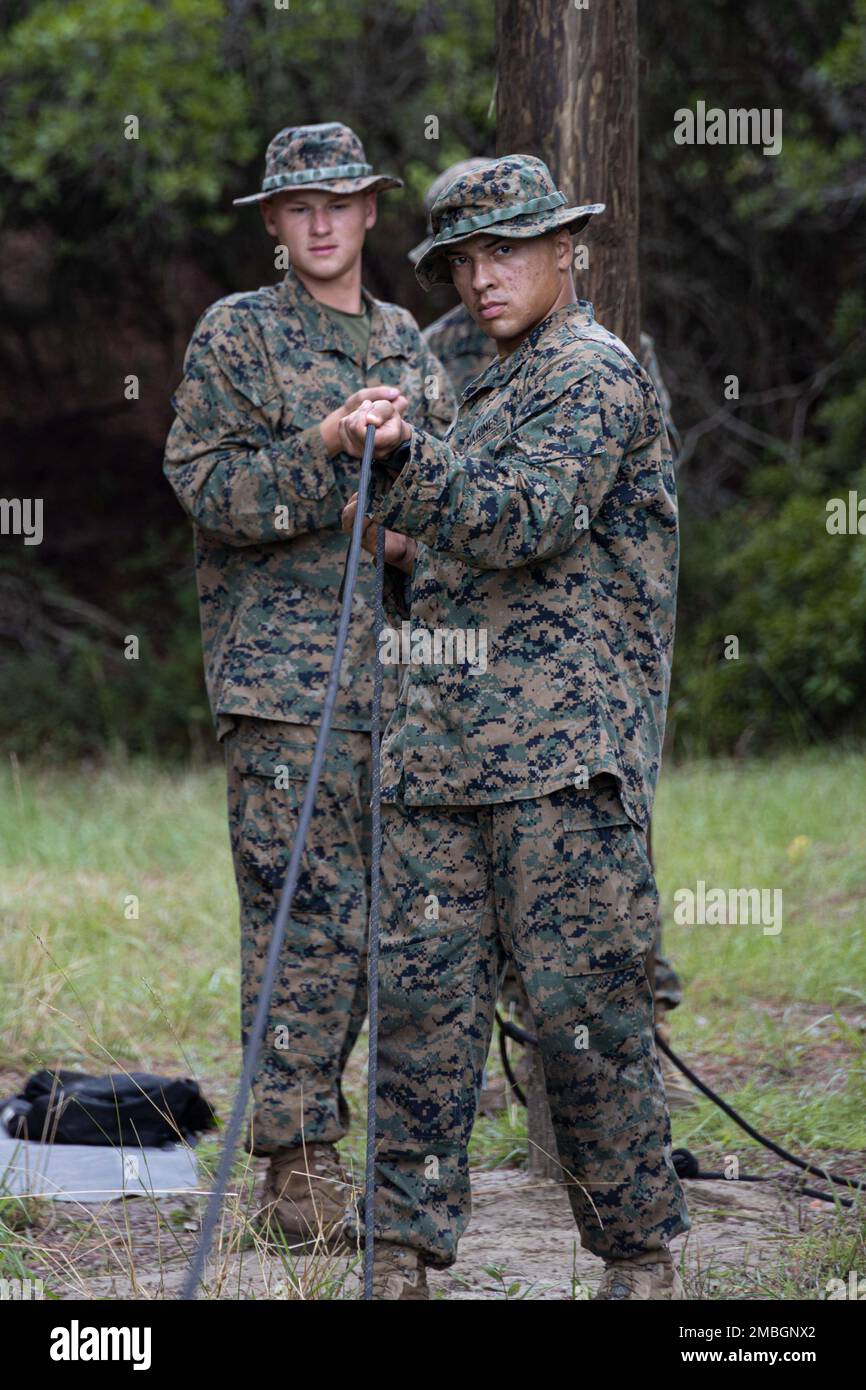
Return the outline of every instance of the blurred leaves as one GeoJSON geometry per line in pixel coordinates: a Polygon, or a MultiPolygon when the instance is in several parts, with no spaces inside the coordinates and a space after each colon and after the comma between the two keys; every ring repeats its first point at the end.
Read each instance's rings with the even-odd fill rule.
{"type": "Polygon", "coordinates": [[[198,219],[217,204],[230,167],[249,160],[257,147],[247,91],[241,75],[225,66],[222,41],[224,8],[219,0],[172,0],[169,5],[140,0],[76,0],[62,6],[43,0],[6,33],[0,57],[3,122],[0,131],[0,169],[16,186],[15,203],[6,202],[6,222],[26,211],[63,218],[70,199],[75,206],[84,195],[101,203],[108,218],[120,214],[130,229],[159,215],[169,236],[182,237],[188,224],[172,212],[185,204],[198,219]],[[127,139],[131,116],[138,121],[138,138],[127,139]]]}
{"type": "Polygon", "coordinates": [[[225,216],[213,218],[214,209],[227,210],[244,168],[260,170],[265,143],[280,125],[336,118],[358,126],[374,158],[423,159],[430,177],[452,158],[464,157],[486,117],[491,77],[492,13],[485,0],[443,7],[420,0],[397,0],[387,6],[313,0],[283,10],[240,0],[132,0],[37,0],[0,19],[0,103],[0,177],[6,184],[4,223],[16,226],[35,214],[69,221],[83,200],[96,200],[123,236],[144,228],[151,243],[155,218],[166,243],[177,242],[196,230],[225,231],[225,216]],[[442,144],[424,138],[424,115],[436,113],[445,129],[442,144]],[[138,118],[138,139],[127,138],[129,116],[138,118]],[[479,83],[481,64],[489,76],[479,83]]]}

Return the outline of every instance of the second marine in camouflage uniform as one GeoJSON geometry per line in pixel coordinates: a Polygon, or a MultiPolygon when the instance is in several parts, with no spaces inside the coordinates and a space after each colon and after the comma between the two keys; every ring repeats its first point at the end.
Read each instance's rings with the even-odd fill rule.
{"type": "MultiPolygon", "coordinates": [[[[387,408],[373,408],[384,441],[405,439],[390,461],[401,470],[387,496],[372,507],[374,520],[417,543],[410,589],[412,631],[486,632],[486,666],[415,661],[404,672],[400,703],[383,739],[384,820],[375,1254],[380,1298],[423,1297],[423,1266],[452,1264],[470,1209],[467,1149],[480,1083],[476,1060],[489,1045],[498,980],[506,956],[515,962],[525,985],[541,1050],[558,1150],[582,1243],[608,1265],[599,1298],[682,1297],[666,1243],[689,1223],[673,1161],[668,1112],[654,1044],[652,999],[645,963],[654,940],[658,897],[645,843],[661,755],[670,674],[678,549],[677,513],[671,456],[653,384],[624,344],[596,322],[590,304],[574,300],[570,238],[599,207],[569,208],[541,160],[511,155],[455,180],[432,209],[435,238],[415,267],[424,288],[451,277],[479,315],[496,312],[519,327],[520,295],[531,304],[554,276],[547,310],[464,393],[455,427],[444,443],[404,421],[392,432],[387,408]],[[469,242],[481,268],[460,278],[456,260],[469,242]],[[530,239],[530,248],[513,262],[491,258],[530,239]],[[507,306],[496,309],[499,283],[507,306]]],[[[358,413],[352,447],[361,448],[364,412],[358,413]]]]}
{"type": "MultiPolygon", "coordinates": [[[[361,314],[337,311],[316,297],[292,268],[280,283],[220,300],[201,316],[187,351],[165,458],[165,473],[194,524],[197,573],[208,695],[226,755],[230,830],[241,912],[243,1041],[252,1022],[273,922],[309,771],[333,654],[346,545],[340,526],[341,510],[357,483],[357,460],[326,445],[321,422],[361,388],[373,383],[398,389],[432,434],[443,434],[455,412],[451,391],[409,313],[360,290],[361,314]]],[[[334,1143],[346,1133],[348,1114],[341,1087],[343,1069],[366,1013],[365,964],[370,823],[370,712],[375,651],[372,624],[374,565],[363,555],[329,746],[253,1087],[254,1105],[249,1146],[256,1155],[284,1156],[304,1147],[304,1163],[336,1197],[330,1208],[343,1215],[334,1143]]],[[[263,191],[242,202],[282,199],[283,217],[298,214],[297,254],[310,258],[317,241],[344,251],[341,229],[350,198],[400,182],[372,173],[359,140],[345,125],[331,124],[283,129],[269,145],[263,191]]],[[[353,225],[349,271],[359,274],[363,223],[353,225]]],[[[395,705],[396,681],[388,673],[383,696],[385,716],[395,705]]],[[[322,294],[327,272],[315,263],[306,278],[322,294]]],[[[310,1183],[301,1175],[298,1211],[310,1183]]],[[[289,1210],[284,1226],[302,1225],[289,1210]]]]}
{"type": "MultiPolygon", "coordinates": [[[[438,318],[422,332],[430,349],[447,373],[456,397],[460,399],[467,385],[490,365],[496,355],[494,342],[473,319],[462,301],[438,318]]],[[[660,922],[654,948],[653,976],[656,1023],[660,1023],[668,1011],[678,1006],[682,998],[681,983],[671,962],[662,954],[660,922]]],[[[490,161],[475,156],[451,166],[432,182],[425,197],[425,207],[428,217],[428,237],[408,254],[415,265],[428,245],[432,229],[429,218],[433,204],[455,178],[490,161]]],[[[674,435],[671,413],[671,399],[661,373],[653,341],[649,334],[640,332],[640,362],[652,380],[658,396],[669,437],[674,435]]],[[[690,1095],[677,1071],[662,1057],[662,1068],[671,1102],[680,1105],[690,1102],[690,1095]]]]}

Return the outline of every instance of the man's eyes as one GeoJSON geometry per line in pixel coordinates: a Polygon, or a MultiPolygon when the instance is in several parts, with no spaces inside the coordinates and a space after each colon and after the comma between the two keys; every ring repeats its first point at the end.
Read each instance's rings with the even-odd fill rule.
{"type": "MultiPolygon", "coordinates": [[[[456,254],[447,258],[451,266],[458,266],[466,263],[468,258],[462,254],[456,254]]],[[[492,254],[496,254],[499,252],[511,253],[514,249],[510,244],[502,243],[499,245],[491,248],[492,254]]]]}

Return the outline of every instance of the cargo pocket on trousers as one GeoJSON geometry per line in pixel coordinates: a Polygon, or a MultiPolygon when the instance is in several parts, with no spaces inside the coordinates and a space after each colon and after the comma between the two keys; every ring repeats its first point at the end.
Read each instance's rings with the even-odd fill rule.
{"type": "MultiPolygon", "coordinates": [[[[306,774],[293,775],[294,769],[281,762],[279,753],[244,753],[242,766],[243,809],[240,830],[240,856],[245,869],[275,895],[282,889],[297,831],[307,780],[306,774]]],[[[337,885],[335,873],[315,848],[315,810],[300,863],[292,914],[325,916],[331,914],[337,885]]]]}
{"type": "Polygon", "coordinates": [[[575,1030],[574,1079],[570,1091],[572,1109],[569,1124],[578,1140],[585,1142],[610,1139],[643,1124],[652,1098],[652,994],[642,960],[621,969],[580,975],[567,979],[570,1014],[575,1030]]]}
{"type": "Polygon", "coordinates": [[[643,959],[653,944],[658,916],[658,895],[643,833],[626,814],[612,778],[590,791],[565,791],[562,803],[563,874],[567,911],[563,913],[562,968],[566,974],[591,974],[624,970],[636,965],[643,969],[643,959]]]}

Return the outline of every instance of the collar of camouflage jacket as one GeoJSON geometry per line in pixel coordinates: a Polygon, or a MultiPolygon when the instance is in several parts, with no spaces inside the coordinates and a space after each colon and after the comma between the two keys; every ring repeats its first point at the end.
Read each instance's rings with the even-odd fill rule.
{"type": "Polygon", "coordinates": [[[312,351],[341,352],[363,367],[370,368],[380,361],[397,356],[404,356],[416,350],[416,345],[409,343],[405,335],[402,316],[392,311],[394,307],[378,300],[362,286],[362,298],[371,316],[370,336],[366,363],[360,360],[357,347],[339,323],[329,315],[290,269],[277,289],[279,293],[298,317],[302,325],[307,343],[312,351]]]}
{"type": "Polygon", "coordinates": [[[585,327],[595,323],[593,304],[586,300],[578,300],[561,307],[539,322],[531,331],[516,350],[503,359],[496,357],[483,373],[467,387],[464,400],[468,400],[481,390],[501,386],[508,382],[523,365],[547,335],[556,332],[565,321],[574,322],[576,326],[585,327]]]}

